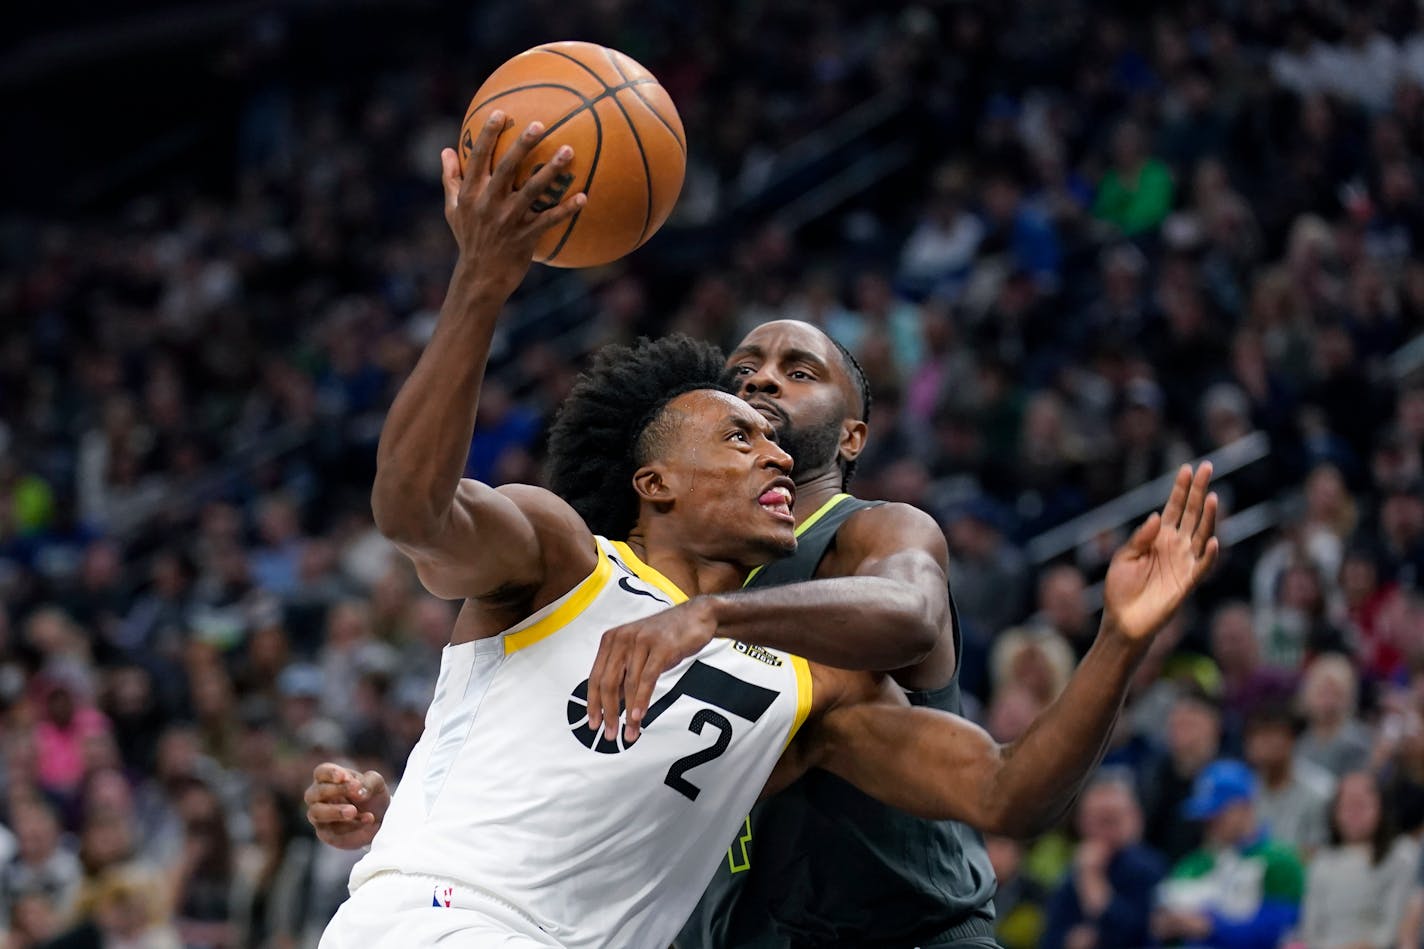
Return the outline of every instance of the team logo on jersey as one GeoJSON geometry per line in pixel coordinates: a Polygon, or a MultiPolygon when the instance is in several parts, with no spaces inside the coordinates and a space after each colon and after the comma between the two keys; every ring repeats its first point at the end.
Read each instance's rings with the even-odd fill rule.
{"type": "Polygon", "coordinates": [[[762,647],[737,641],[733,641],[734,650],[756,660],[774,667],[780,667],[783,663],[781,658],[769,650],[762,647]]]}
{"type": "MultiPolygon", "coordinates": [[[[685,773],[726,753],[733,736],[733,724],[718,709],[751,723],[757,722],[776,699],[778,691],[746,681],[700,660],[695,660],[667,693],[649,708],[641,724],[644,730],[650,728],[679,698],[686,697],[705,704],[692,717],[687,730],[699,736],[710,729],[716,732],[713,743],[676,760],[669,769],[664,784],[691,800],[696,800],[701,789],[684,778],[685,773]]],[[[617,754],[631,747],[638,740],[626,741],[622,726],[624,709],[620,701],[619,726],[613,739],[604,737],[602,729],[596,731],[588,726],[588,682],[586,678],[573,689],[566,709],[573,737],[585,747],[602,754],[617,754]]]]}

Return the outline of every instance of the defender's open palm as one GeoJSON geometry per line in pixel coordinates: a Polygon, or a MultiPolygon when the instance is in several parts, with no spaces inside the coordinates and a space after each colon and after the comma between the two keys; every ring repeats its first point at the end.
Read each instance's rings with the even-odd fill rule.
{"type": "Polygon", "coordinates": [[[1216,495],[1207,491],[1213,469],[1205,462],[1194,471],[1185,464],[1178,473],[1170,496],[1161,513],[1152,515],[1114,556],[1106,577],[1104,596],[1105,625],[1134,640],[1149,637],[1165,624],[1214,564],[1220,551],[1215,531],[1218,502],[1216,495]]]}

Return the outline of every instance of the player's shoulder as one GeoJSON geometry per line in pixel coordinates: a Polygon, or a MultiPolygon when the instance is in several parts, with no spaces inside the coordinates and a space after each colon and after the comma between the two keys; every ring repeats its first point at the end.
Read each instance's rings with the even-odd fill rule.
{"type": "Polygon", "coordinates": [[[879,549],[891,544],[907,547],[914,546],[921,547],[938,555],[945,546],[943,531],[933,516],[916,506],[901,502],[885,502],[880,504],[865,506],[850,515],[837,532],[837,545],[858,547],[870,550],[879,549]]]}
{"type": "Polygon", "coordinates": [[[571,557],[576,560],[593,563],[597,556],[590,529],[582,517],[567,501],[545,488],[524,483],[509,483],[494,489],[520,509],[539,539],[541,550],[560,558],[571,557]]]}

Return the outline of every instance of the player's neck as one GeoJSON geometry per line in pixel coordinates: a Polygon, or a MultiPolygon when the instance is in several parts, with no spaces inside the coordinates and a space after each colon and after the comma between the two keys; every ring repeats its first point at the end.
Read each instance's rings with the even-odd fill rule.
{"type": "Polygon", "coordinates": [[[685,536],[680,542],[664,541],[653,533],[635,529],[625,541],[639,559],[657,571],[690,598],[698,595],[733,591],[741,588],[749,572],[746,567],[728,562],[706,559],[687,549],[685,536]]]}
{"type": "Polygon", "coordinates": [[[796,492],[793,512],[798,528],[805,520],[813,515],[835,496],[842,492],[843,476],[838,465],[833,465],[829,468],[809,473],[804,480],[798,475],[794,474],[796,492]]]}

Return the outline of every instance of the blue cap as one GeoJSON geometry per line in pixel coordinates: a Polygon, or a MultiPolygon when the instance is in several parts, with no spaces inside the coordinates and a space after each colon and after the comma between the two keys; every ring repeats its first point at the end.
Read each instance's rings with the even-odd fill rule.
{"type": "Polygon", "coordinates": [[[1183,815],[1189,820],[1207,820],[1216,816],[1227,806],[1241,800],[1249,801],[1255,799],[1257,783],[1255,776],[1245,764],[1236,760],[1223,759],[1210,764],[1196,779],[1191,796],[1182,804],[1183,815]]]}

